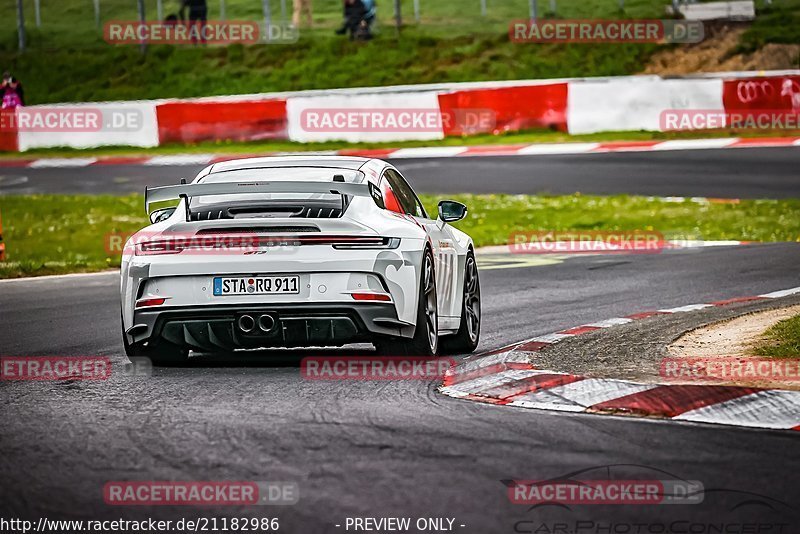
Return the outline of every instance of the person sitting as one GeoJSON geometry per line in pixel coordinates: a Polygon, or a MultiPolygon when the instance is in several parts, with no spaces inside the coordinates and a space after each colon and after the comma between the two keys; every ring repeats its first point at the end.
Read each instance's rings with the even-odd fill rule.
{"type": "MultiPolygon", "coordinates": [[[[369,25],[367,18],[369,12],[363,0],[344,0],[344,19],[343,26],[336,31],[337,34],[342,35],[349,32],[350,40],[366,40],[372,37],[369,30],[369,25]]],[[[373,9],[374,11],[374,2],[372,2],[373,9]]],[[[371,18],[374,19],[374,12],[371,18]]]]}
{"type": "Polygon", "coordinates": [[[377,14],[376,8],[376,4],[375,0],[361,0],[366,10],[366,13],[363,20],[364,20],[369,28],[372,26],[377,14]]]}

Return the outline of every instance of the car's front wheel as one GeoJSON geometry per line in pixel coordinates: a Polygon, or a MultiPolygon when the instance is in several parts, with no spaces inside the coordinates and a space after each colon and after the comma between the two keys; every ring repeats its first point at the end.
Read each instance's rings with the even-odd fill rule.
{"type": "Polygon", "coordinates": [[[480,336],[481,318],[481,300],[479,276],[476,261],[471,250],[467,256],[465,264],[463,299],[460,327],[456,334],[441,338],[441,352],[446,354],[471,353],[477,348],[480,336]]]}
{"type": "Polygon", "coordinates": [[[436,356],[439,343],[438,324],[438,315],[435,276],[433,257],[430,250],[426,250],[423,259],[419,287],[418,306],[414,336],[409,339],[395,339],[376,342],[376,348],[381,354],[389,355],[436,356]]]}

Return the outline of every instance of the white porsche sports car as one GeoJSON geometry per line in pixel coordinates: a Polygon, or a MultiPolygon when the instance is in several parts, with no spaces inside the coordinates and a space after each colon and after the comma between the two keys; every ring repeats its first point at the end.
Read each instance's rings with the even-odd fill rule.
{"type": "Polygon", "coordinates": [[[127,356],[148,356],[155,364],[181,362],[190,351],[215,352],[252,348],[304,346],[335,346],[363,342],[373,343],[382,354],[423,355],[474,351],[479,341],[481,318],[480,286],[471,237],[447,224],[466,217],[466,205],[447,200],[439,202],[437,219],[430,217],[406,180],[392,165],[379,159],[313,155],[254,158],[212,164],[199,173],[192,183],[145,189],[145,206],[153,224],[133,235],[125,244],[121,269],[122,331],[127,356]],[[154,205],[171,200],[170,208],[154,205]]]}

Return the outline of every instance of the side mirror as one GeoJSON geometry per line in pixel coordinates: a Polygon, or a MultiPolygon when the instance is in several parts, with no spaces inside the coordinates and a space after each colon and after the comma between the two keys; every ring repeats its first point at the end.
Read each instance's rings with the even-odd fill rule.
{"type": "Polygon", "coordinates": [[[176,207],[170,207],[156,210],[151,213],[149,217],[151,224],[157,223],[167,219],[176,211],[176,207]]]}
{"type": "Polygon", "coordinates": [[[440,219],[445,222],[454,222],[463,219],[467,214],[467,208],[464,204],[450,200],[443,200],[438,203],[438,214],[440,219]]]}

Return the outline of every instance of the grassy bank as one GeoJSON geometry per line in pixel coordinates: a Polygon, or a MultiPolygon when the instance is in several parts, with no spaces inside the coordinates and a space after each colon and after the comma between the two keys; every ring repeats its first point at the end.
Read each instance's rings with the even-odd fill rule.
{"type": "MultiPolygon", "coordinates": [[[[470,215],[456,226],[471,234],[478,246],[506,244],[511,232],[538,230],[656,230],[668,237],[712,240],[717,239],[737,239],[759,241],[794,241],[800,239],[800,200],[744,200],[737,204],[712,204],[687,201],[677,202],[633,196],[590,196],[457,195],[449,197],[468,204],[470,215]]],[[[0,278],[36,275],[95,271],[119,265],[119,255],[107,252],[108,234],[130,234],[147,224],[140,193],[121,197],[106,195],[41,195],[0,197],[0,206],[7,249],[7,261],[0,264],[0,278]]],[[[432,214],[440,197],[424,194],[421,199],[432,214]]]]}
{"type": "MultiPolygon", "coordinates": [[[[488,3],[487,14],[481,15],[478,0],[454,0],[446,2],[421,2],[420,20],[415,20],[412,0],[401,1],[404,24],[400,32],[395,29],[392,3],[378,2],[378,29],[374,41],[354,43],[332,33],[341,22],[341,3],[337,0],[314,0],[314,28],[302,29],[299,41],[291,44],[210,46],[151,46],[143,56],[137,46],[106,44],[95,22],[91,2],[42,2],[41,27],[34,25],[34,0],[23,0],[27,21],[28,50],[23,54],[18,53],[16,27],[11,23],[0,26],[0,67],[11,69],[25,84],[29,103],[205,96],[306,89],[466,81],[617,75],[640,73],[652,54],[665,45],[620,43],[606,44],[516,44],[508,41],[509,22],[528,18],[528,0],[488,3]]],[[[587,2],[580,0],[558,0],[556,16],[564,19],[611,18],[664,18],[664,0],[627,0],[623,12],[615,1],[587,2]]],[[[788,0],[763,12],[743,38],[742,50],[751,50],[772,42],[797,42],[799,0],[788,0]]],[[[137,20],[136,2],[129,0],[102,0],[100,22],[137,20]]],[[[249,0],[226,0],[226,20],[262,21],[261,3],[249,0]]],[[[15,21],[15,1],[0,4],[0,20],[15,21]]],[[[156,20],[156,0],[146,0],[147,20],[156,20]]],[[[281,1],[271,0],[273,21],[281,21],[281,1]]],[[[164,0],[164,15],[177,11],[178,0],[164,0]]],[[[218,2],[209,2],[209,19],[220,18],[218,2]]],[[[539,2],[540,14],[549,17],[547,2],[539,2]]]]}
{"type": "Polygon", "coordinates": [[[764,334],[764,340],[755,348],[755,354],[762,356],[776,357],[781,358],[800,358],[800,314],[791,318],[779,322],[767,330],[764,334]]]}

